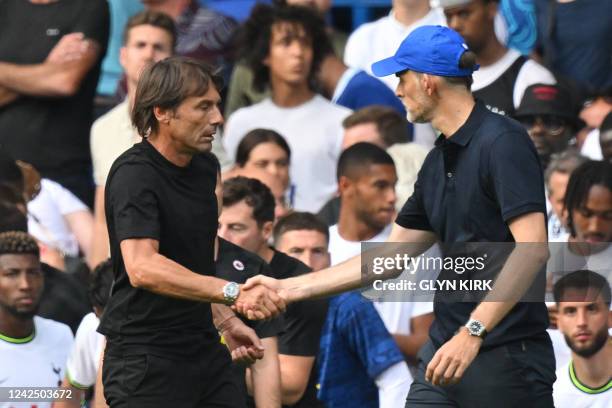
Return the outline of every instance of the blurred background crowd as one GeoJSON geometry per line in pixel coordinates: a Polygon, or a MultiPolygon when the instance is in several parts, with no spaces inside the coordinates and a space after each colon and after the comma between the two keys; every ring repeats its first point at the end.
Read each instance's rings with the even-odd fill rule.
{"type": "MultiPolygon", "coordinates": [[[[131,124],[130,113],[140,73],[147,64],[175,55],[193,57],[217,67],[227,83],[222,92],[225,123],[216,133],[213,151],[221,163],[219,238],[260,256],[273,276],[286,277],[335,264],[361,252],[361,242],[386,240],[396,213],[411,194],[420,167],[439,136],[429,124],[411,124],[395,91],[397,77],[373,78],[370,64],[394,53],[404,37],[421,25],[447,25],[461,34],[481,67],[473,76],[472,93],[491,110],[521,122],[536,147],[545,177],[549,239],[577,258],[589,258],[569,269],[590,269],[609,280],[612,253],[612,2],[599,0],[293,0],[256,1],[248,0],[0,0],[0,379],[13,377],[13,385],[62,385],[73,390],[89,404],[105,405],[95,390],[104,338],[95,331],[113,281],[103,203],[105,182],[114,159],[141,139],[131,124]],[[34,334],[22,335],[24,320],[37,328],[34,334]],[[596,245],[585,252],[580,243],[596,245]]],[[[295,305],[277,328],[262,330],[259,336],[272,339],[279,364],[276,386],[280,401],[265,398],[259,362],[243,372],[245,398],[258,407],[398,406],[398,395],[406,395],[418,350],[426,340],[434,306],[428,302],[369,302],[354,292],[328,300],[295,305]],[[394,384],[388,378],[405,379],[394,384]]],[[[579,321],[558,302],[550,301],[551,332],[559,370],[587,370],[603,357],[608,374],[612,364],[608,333],[610,297],[609,290],[596,320],[579,321]],[[577,343],[575,331],[598,333],[587,345],[577,343]]],[[[565,390],[574,385],[594,401],[612,401],[609,381],[600,387],[573,382],[554,388],[557,407],[575,406],[565,390]]],[[[222,245],[218,263],[247,278],[261,270],[222,245]]]]}

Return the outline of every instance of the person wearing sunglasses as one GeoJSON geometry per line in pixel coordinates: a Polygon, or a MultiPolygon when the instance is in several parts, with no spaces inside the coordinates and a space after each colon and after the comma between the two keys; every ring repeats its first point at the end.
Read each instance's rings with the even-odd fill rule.
{"type": "Polygon", "coordinates": [[[578,109],[570,93],[564,88],[556,85],[535,84],[527,88],[515,115],[516,119],[523,124],[535,146],[543,168],[547,167],[552,154],[562,152],[570,145],[575,134],[583,125],[578,117],[578,109]]]}

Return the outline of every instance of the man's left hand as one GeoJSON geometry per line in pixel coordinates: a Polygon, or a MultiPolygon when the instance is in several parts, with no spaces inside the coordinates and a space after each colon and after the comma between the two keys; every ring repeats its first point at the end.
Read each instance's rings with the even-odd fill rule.
{"type": "Polygon", "coordinates": [[[264,348],[261,341],[253,330],[247,326],[237,317],[232,317],[222,324],[219,330],[222,335],[227,346],[231,353],[233,363],[252,364],[258,359],[263,358],[264,352],[264,348]]]}
{"type": "Polygon", "coordinates": [[[425,379],[434,385],[439,386],[453,385],[459,382],[468,366],[470,365],[478,353],[482,343],[482,339],[478,337],[470,335],[466,328],[462,327],[457,334],[441,347],[437,351],[428,365],[425,374],[425,379]]]}

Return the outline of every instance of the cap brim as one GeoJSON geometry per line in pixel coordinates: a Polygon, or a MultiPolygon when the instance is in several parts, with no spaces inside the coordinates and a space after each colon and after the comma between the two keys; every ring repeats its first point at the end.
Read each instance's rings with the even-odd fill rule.
{"type": "Polygon", "coordinates": [[[393,56],[372,64],[371,68],[374,75],[378,77],[383,77],[395,74],[402,71],[406,70],[408,68],[404,65],[398,63],[393,56]]]}

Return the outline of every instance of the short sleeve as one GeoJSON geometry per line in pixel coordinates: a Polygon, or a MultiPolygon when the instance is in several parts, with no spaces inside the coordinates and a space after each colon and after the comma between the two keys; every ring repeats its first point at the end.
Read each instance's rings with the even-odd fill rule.
{"type": "Polygon", "coordinates": [[[423,171],[421,170],[414,185],[414,190],[412,194],[408,199],[400,211],[396,219],[395,223],[405,228],[430,231],[434,230],[431,226],[424,208],[422,187],[423,183],[423,171]]]}
{"type": "Polygon", "coordinates": [[[60,212],[63,216],[82,211],[89,211],[86,205],[70,191],[59,184],[49,180],[43,179],[42,182],[43,188],[48,189],[49,193],[53,198],[53,201],[60,212]]]}
{"type": "Polygon", "coordinates": [[[74,387],[82,389],[87,389],[95,384],[100,355],[96,355],[98,338],[103,336],[96,331],[98,320],[92,312],[84,318],[77,330],[76,335],[66,366],[67,376],[70,382],[74,387]]]}
{"type": "Polygon", "coordinates": [[[394,340],[387,330],[382,320],[371,303],[365,300],[357,302],[348,302],[341,307],[342,311],[338,320],[340,331],[347,341],[352,351],[361,361],[371,379],[375,379],[388,368],[399,362],[403,361],[403,357],[394,340]]]}
{"type": "Polygon", "coordinates": [[[490,179],[503,220],[507,222],[513,218],[531,212],[539,212],[546,213],[543,176],[540,163],[534,147],[527,134],[516,131],[503,133],[492,144],[488,163],[490,179]]]}
{"type": "Polygon", "coordinates": [[[138,238],[148,238],[160,240],[160,217],[157,196],[151,186],[157,185],[155,174],[144,165],[124,164],[113,171],[107,184],[105,201],[107,201],[106,216],[113,221],[116,242],[119,243],[125,239],[138,238]]]}
{"type": "Polygon", "coordinates": [[[109,35],[110,20],[109,13],[109,8],[106,0],[89,0],[86,2],[82,2],[82,7],[76,23],[73,28],[73,32],[81,32],[88,38],[95,40],[101,46],[101,59],[106,52],[109,35]]]}

